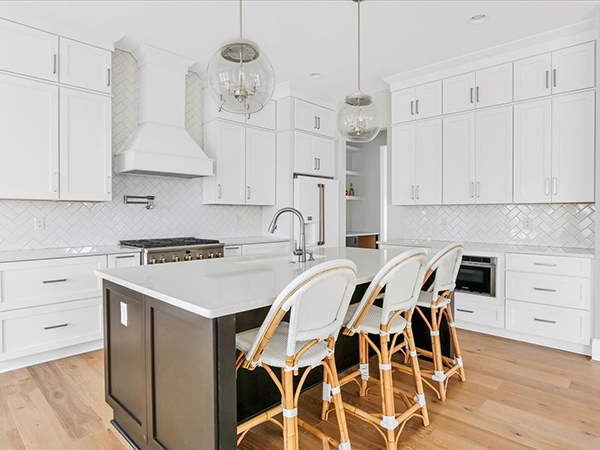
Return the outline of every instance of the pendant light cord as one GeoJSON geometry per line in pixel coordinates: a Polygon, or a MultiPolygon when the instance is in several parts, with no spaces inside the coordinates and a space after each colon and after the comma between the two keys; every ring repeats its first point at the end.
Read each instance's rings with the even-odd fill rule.
{"type": "Polygon", "coordinates": [[[361,87],[361,15],[360,8],[361,0],[357,0],[358,8],[358,90],[360,93],[361,87]]]}
{"type": "Polygon", "coordinates": [[[242,37],[242,0],[240,0],[239,5],[239,18],[240,36],[240,40],[242,37]]]}

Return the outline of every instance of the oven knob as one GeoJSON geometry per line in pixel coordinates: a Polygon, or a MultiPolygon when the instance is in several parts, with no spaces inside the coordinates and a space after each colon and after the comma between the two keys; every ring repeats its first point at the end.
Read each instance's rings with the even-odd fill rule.
{"type": "Polygon", "coordinates": [[[161,257],[159,261],[161,263],[166,263],[167,261],[165,257],[161,257]]]}
{"type": "Polygon", "coordinates": [[[223,256],[222,252],[218,252],[216,256],[218,258],[224,257],[223,256]]]}
{"type": "Polygon", "coordinates": [[[191,261],[193,258],[194,257],[190,254],[186,254],[184,257],[184,260],[187,261],[191,261]]]}
{"type": "Polygon", "coordinates": [[[197,255],[197,259],[200,260],[204,259],[203,258],[203,254],[199,253],[197,255]]]}
{"type": "Polygon", "coordinates": [[[152,258],[149,260],[149,264],[156,264],[157,262],[156,258],[152,258]]]}
{"type": "Polygon", "coordinates": [[[212,259],[216,256],[212,253],[209,253],[208,257],[210,258],[208,259],[212,259]]]}
{"type": "Polygon", "coordinates": [[[178,262],[180,261],[180,257],[176,255],[174,257],[173,255],[173,260],[174,262],[178,262]]]}

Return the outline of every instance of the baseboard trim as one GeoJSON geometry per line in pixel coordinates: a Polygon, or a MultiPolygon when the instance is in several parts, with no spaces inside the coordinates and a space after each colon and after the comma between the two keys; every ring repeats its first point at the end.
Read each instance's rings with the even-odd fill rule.
{"type": "Polygon", "coordinates": [[[600,339],[593,339],[592,342],[592,351],[591,358],[593,361],[597,361],[600,362],[600,339]]]}

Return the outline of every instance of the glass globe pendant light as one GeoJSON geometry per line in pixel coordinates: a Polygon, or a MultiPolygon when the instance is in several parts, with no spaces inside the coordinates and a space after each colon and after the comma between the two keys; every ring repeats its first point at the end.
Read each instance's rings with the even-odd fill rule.
{"type": "Polygon", "coordinates": [[[337,112],[336,125],[339,133],[346,141],[360,143],[366,143],[372,141],[378,134],[381,128],[381,122],[378,109],[371,96],[360,91],[361,73],[361,36],[360,5],[363,0],[354,0],[358,6],[358,91],[345,97],[344,101],[339,107],[337,112]]]}
{"type": "Polygon", "coordinates": [[[273,68],[269,60],[254,41],[242,38],[242,0],[239,4],[240,24],[240,38],[225,42],[222,46],[213,56],[207,67],[207,79],[209,91],[221,109],[232,113],[249,114],[260,111],[271,98],[275,85],[275,77],[273,68]]]}

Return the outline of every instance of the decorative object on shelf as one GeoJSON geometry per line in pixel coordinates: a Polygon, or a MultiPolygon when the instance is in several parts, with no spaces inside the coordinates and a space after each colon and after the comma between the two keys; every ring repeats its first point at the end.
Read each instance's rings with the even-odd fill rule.
{"type": "Polygon", "coordinates": [[[336,124],[338,131],[345,140],[351,142],[360,142],[364,143],[372,141],[379,133],[381,126],[381,121],[379,111],[371,96],[361,92],[360,87],[361,76],[360,67],[361,63],[360,30],[360,5],[363,0],[351,0],[356,2],[358,6],[358,91],[345,97],[345,101],[340,106],[337,113],[336,124]]]}
{"type": "Polygon", "coordinates": [[[273,94],[275,83],[275,76],[273,68],[267,56],[261,51],[256,43],[250,40],[242,38],[242,0],[239,4],[240,24],[240,35],[238,39],[226,41],[213,56],[207,68],[207,75],[209,90],[221,109],[232,113],[249,114],[262,110],[273,94]]]}
{"type": "Polygon", "coordinates": [[[154,202],[155,196],[136,196],[124,195],[124,204],[136,204],[145,205],[146,209],[150,210],[154,208],[154,202]]]}
{"type": "Polygon", "coordinates": [[[348,191],[348,196],[353,196],[355,195],[355,191],[353,187],[353,182],[352,184],[351,182],[350,187],[348,191]]]}

